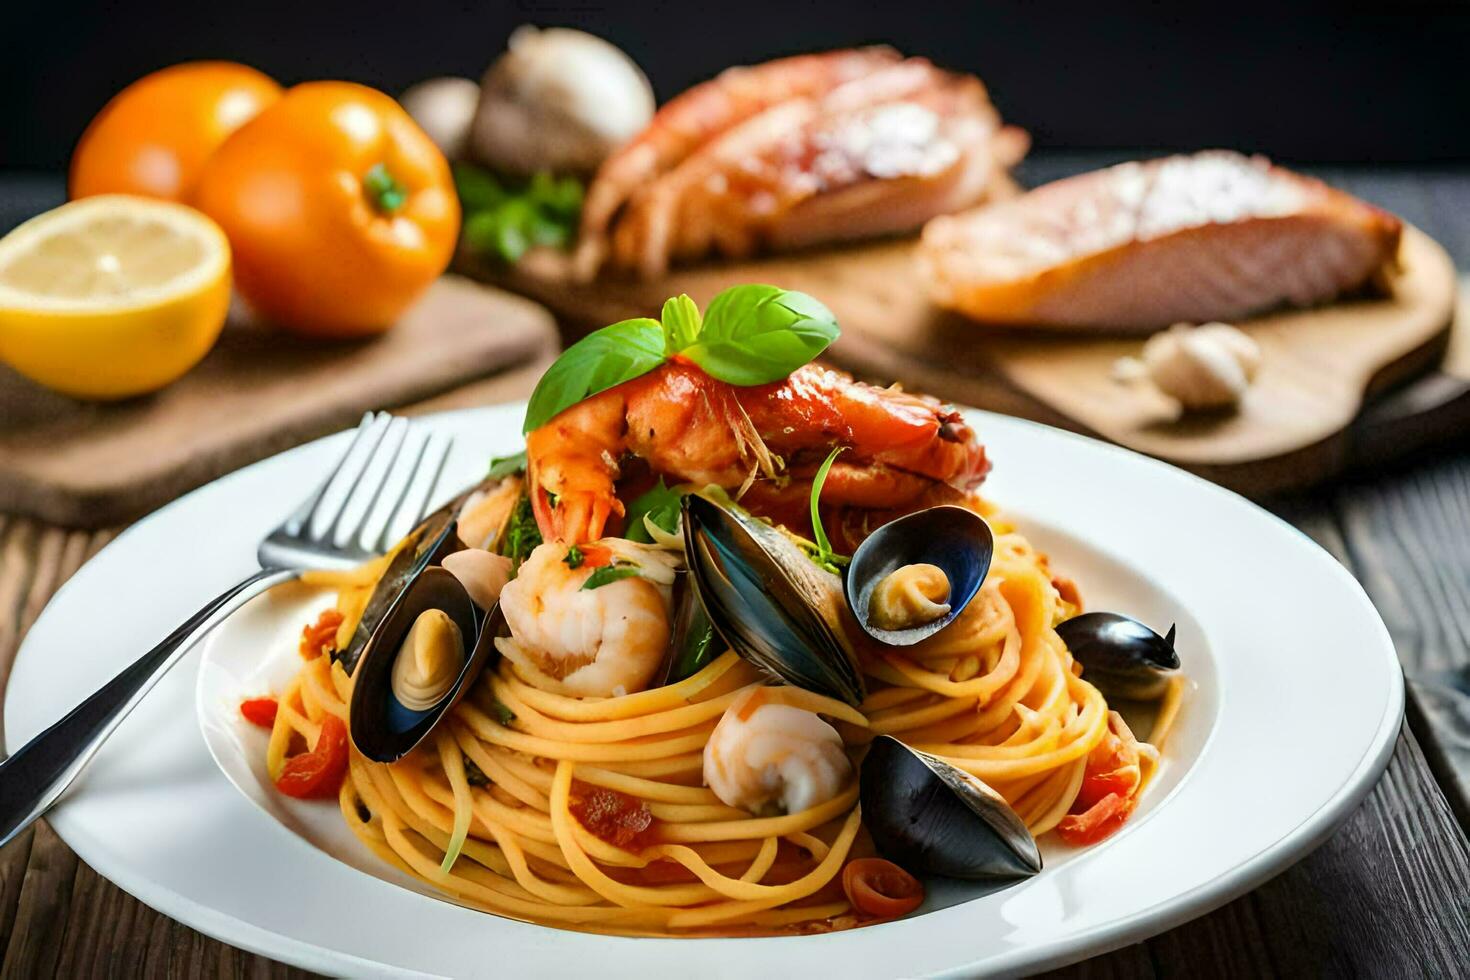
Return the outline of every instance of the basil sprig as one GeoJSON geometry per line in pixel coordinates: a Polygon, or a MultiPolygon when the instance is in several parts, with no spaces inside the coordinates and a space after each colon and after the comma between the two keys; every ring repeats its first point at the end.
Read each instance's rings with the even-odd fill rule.
{"type": "Polygon", "coordinates": [[[681,496],[679,492],[666,486],[661,477],[657,484],[633,500],[628,506],[625,536],[628,540],[644,543],[652,543],[652,537],[645,522],[645,517],[661,530],[671,534],[678,530],[681,510],[681,496]]]}
{"type": "Polygon", "coordinates": [[[524,425],[526,434],[542,426],[562,411],[587,398],[648,373],[676,355],[691,362],[716,379],[742,387],[778,381],[820,355],[840,334],[834,315],[823,304],[806,294],[759,283],[731,287],[714,297],[703,316],[687,294],[672,298],[664,304],[660,320],[645,318],[627,320],[599,329],[567,349],[547,371],[531,396],[524,425]]]}

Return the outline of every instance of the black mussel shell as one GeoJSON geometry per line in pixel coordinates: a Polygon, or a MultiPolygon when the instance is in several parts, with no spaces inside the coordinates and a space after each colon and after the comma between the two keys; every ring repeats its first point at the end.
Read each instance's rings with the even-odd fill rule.
{"type": "Polygon", "coordinates": [[[1031,876],[1041,871],[1042,861],[1037,845],[1018,815],[983,781],[935,757],[913,749],[891,736],[881,735],[874,740],[861,766],[860,791],[863,819],[881,855],[913,873],[983,881],[1011,881],[1031,876]]]}
{"type": "Polygon", "coordinates": [[[977,513],[959,506],[945,505],[922,510],[885,524],[873,532],[854,553],[845,578],[845,593],[850,609],[866,633],[879,642],[893,646],[910,646],[940,631],[954,621],[977,594],[990,566],[994,551],[994,536],[987,522],[977,513]],[[868,621],[872,594],[877,585],[897,568],[916,563],[928,563],[942,569],[950,583],[949,613],[931,622],[900,630],[883,630],[868,621]]]}
{"type": "Polygon", "coordinates": [[[696,493],[684,497],[682,517],[687,567],[708,617],[724,642],[750,662],[787,683],[859,706],[865,690],[856,658],[841,626],[842,600],[838,577],[818,567],[789,537],[769,524],[747,517],[696,493]]]}
{"type": "Polygon", "coordinates": [[[386,763],[396,761],[414,748],[457,703],[495,652],[493,638],[506,632],[498,604],[487,617],[479,611],[457,579],[445,569],[435,566],[424,569],[390,607],[362,651],[354,683],[349,713],[351,738],[357,750],[370,760],[386,763]],[[468,647],[465,664],[444,697],[426,710],[409,710],[394,697],[391,680],[394,662],[406,636],[420,614],[429,609],[440,608],[454,621],[468,647]]]}
{"type": "Polygon", "coordinates": [[[455,517],[465,495],[460,495],[448,504],[433,512],[411,531],[376,584],[357,626],[346,648],[337,657],[349,675],[354,673],[367,644],[392,606],[428,567],[438,564],[448,554],[465,549],[465,545],[458,539],[455,517]]]}
{"type": "Polygon", "coordinates": [[[1134,700],[1152,700],[1162,695],[1172,672],[1180,668],[1180,661],[1174,647],[1175,629],[1172,625],[1166,636],[1161,636],[1144,624],[1123,615],[1107,612],[1092,612],[1079,615],[1058,625],[1056,631],[1083,669],[1082,677],[1108,696],[1134,700]]]}

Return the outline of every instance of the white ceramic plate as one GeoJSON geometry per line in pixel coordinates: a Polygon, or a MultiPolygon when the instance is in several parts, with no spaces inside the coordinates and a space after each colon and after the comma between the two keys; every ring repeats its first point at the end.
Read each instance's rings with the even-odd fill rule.
{"type": "MultiPolygon", "coordinates": [[[[930,911],[899,922],[823,936],[727,940],[655,940],[593,936],[509,921],[451,904],[377,863],[341,828],[334,806],[283,800],[262,782],[263,736],[238,720],[239,697],[278,687],[291,668],[296,631],[324,599],[296,592],[257,599],[216,634],[203,655],[174,670],[120,728],[72,794],[51,815],[52,825],[85,861],[149,905],[221,940],[318,971],[352,975],[534,976],[584,973],[593,962],[599,977],[841,973],[844,977],[1025,972],[1070,962],[1168,929],[1253,887],[1309,851],[1359,802],[1387,763],[1402,714],[1402,678],[1388,634],[1361,588],[1341,566],[1297,531],[1231,493],[1136,454],[1030,423],[976,412],[972,416],[997,466],[986,488],[1065,574],[1076,577],[1091,608],[1116,608],[1158,625],[1179,622],[1179,647],[1192,683],[1183,720],[1167,746],[1165,770],[1126,829],[1093,849],[1047,848],[1045,871],[1015,887],[977,898],[949,888],[936,893],[930,911]]],[[[12,675],[5,714],[7,744],[14,747],[45,727],[252,565],[255,543],[318,478],[345,443],[340,434],[253,465],[183,498],[128,530],[69,580],[31,630],[12,675]]],[[[432,416],[420,421],[457,437],[445,486],[476,479],[489,455],[518,449],[521,405],[432,416]]]]}

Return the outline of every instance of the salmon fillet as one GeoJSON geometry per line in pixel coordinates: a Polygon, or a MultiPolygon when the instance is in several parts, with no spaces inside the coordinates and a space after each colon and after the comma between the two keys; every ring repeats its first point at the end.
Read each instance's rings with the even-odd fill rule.
{"type": "Polygon", "coordinates": [[[1147,331],[1182,321],[1234,320],[1284,304],[1309,307],[1380,280],[1396,261],[1402,226],[1396,217],[1325,184],[1256,158],[1222,150],[1115,166],[1055,182],[1012,200],[962,214],[935,218],[924,228],[919,255],[935,303],[981,321],[1007,325],[1147,331]]]}

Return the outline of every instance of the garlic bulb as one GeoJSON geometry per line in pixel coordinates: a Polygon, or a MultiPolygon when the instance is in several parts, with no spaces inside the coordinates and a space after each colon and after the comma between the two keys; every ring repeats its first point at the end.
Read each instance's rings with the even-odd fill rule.
{"type": "Polygon", "coordinates": [[[645,128],[653,116],[655,101],[651,86],[639,67],[619,48],[593,35],[571,29],[522,26],[511,35],[509,49],[485,74],[470,140],[471,153],[484,164],[507,174],[528,175],[538,171],[591,174],[611,152],[645,128]]]}
{"type": "Polygon", "coordinates": [[[467,144],[470,129],[479,99],[479,86],[469,79],[457,77],[437,77],[420,82],[407,89],[398,101],[402,106],[446,156],[452,160],[462,157],[467,144]]]}
{"type": "Polygon", "coordinates": [[[1237,405],[1258,373],[1262,360],[1261,348],[1253,339],[1232,325],[1216,322],[1194,327],[1181,323],[1149,338],[1143,347],[1141,364],[1119,365],[1119,376],[1137,375],[1147,377],[1163,393],[1175,399],[1187,410],[1228,408],[1237,405]]]}

